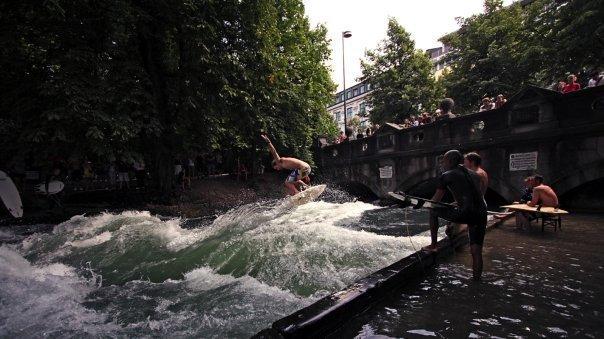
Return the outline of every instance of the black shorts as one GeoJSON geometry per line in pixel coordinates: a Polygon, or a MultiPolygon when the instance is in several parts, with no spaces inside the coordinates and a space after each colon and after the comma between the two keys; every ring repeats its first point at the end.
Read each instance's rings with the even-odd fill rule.
{"type": "Polygon", "coordinates": [[[459,209],[455,208],[440,207],[432,209],[432,215],[455,223],[462,223],[468,225],[468,233],[470,241],[470,245],[474,245],[474,244],[482,246],[484,242],[485,232],[486,234],[487,215],[486,211],[473,213],[469,215],[464,215],[459,209]]]}

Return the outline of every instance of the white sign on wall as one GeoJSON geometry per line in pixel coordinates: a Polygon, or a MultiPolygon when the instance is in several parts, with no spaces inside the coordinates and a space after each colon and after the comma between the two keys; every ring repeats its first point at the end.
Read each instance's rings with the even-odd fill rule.
{"type": "Polygon", "coordinates": [[[533,170],[537,170],[537,164],[538,152],[530,152],[526,153],[516,153],[510,154],[509,163],[509,167],[510,171],[533,170]]]}
{"type": "Polygon", "coordinates": [[[380,179],[388,179],[392,178],[393,174],[393,170],[392,166],[385,166],[379,168],[380,175],[380,179]]]}

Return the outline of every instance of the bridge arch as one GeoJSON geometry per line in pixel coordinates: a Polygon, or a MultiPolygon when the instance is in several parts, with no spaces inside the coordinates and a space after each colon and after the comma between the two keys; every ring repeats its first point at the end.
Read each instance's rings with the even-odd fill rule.
{"type": "Polygon", "coordinates": [[[567,193],[573,189],[593,181],[604,178],[604,161],[598,161],[585,166],[579,170],[573,172],[552,182],[551,185],[558,195],[561,196],[567,193]]]}
{"type": "Polygon", "coordinates": [[[343,181],[337,184],[345,191],[355,196],[360,198],[361,200],[368,199],[373,200],[379,197],[377,192],[376,194],[375,188],[373,189],[368,185],[364,183],[357,181],[343,181]]]}

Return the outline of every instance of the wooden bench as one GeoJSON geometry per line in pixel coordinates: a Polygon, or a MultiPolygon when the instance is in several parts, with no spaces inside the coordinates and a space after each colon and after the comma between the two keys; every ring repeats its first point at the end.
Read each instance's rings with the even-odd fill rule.
{"type": "Polygon", "coordinates": [[[554,230],[561,229],[562,223],[561,216],[569,213],[569,212],[558,208],[550,207],[533,206],[529,206],[525,204],[513,204],[511,205],[500,206],[503,208],[506,208],[512,211],[518,212],[522,212],[531,213],[535,215],[535,220],[539,221],[541,218],[542,233],[546,226],[553,226],[554,230]]]}

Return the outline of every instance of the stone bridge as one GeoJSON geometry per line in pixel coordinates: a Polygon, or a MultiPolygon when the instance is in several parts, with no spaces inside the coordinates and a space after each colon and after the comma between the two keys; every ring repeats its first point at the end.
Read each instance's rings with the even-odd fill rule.
{"type": "Polygon", "coordinates": [[[401,190],[421,196],[430,196],[435,190],[435,179],[439,173],[439,156],[451,149],[457,149],[463,152],[476,151],[483,157],[483,165],[490,177],[487,202],[495,204],[517,200],[523,187],[523,177],[539,172],[561,197],[594,184],[603,186],[604,178],[604,85],[567,94],[562,94],[537,87],[528,87],[516,94],[500,109],[466,115],[413,128],[401,129],[398,125],[386,124],[368,138],[322,147],[319,151],[318,161],[326,180],[343,185],[353,190],[369,190],[379,197],[385,197],[388,191],[401,190]]]}

